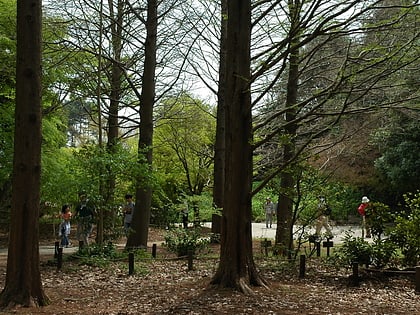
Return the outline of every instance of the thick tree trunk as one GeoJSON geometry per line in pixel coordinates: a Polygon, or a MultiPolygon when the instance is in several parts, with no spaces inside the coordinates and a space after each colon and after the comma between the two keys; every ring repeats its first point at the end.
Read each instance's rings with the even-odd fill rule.
{"type": "Polygon", "coordinates": [[[220,50],[219,73],[218,97],[217,112],[216,137],[215,143],[214,164],[214,172],[213,203],[216,208],[223,208],[225,171],[225,108],[226,86],[226,53],[227,19],[227,0],[222,0],[221,19],[221,27],[220,50]]]}
{"type": "MultiPolygon", "coordinates": [[[[115,154],[119,139],[119,121],[118,117],[120,104],[122,79],[123,72],[120,65],[122,46],[122,37],[124,8],[124,4],[123,0],[118,0],[117,5],[116,12],[114,11],[113,2],[109,1],[109,6],[111,10],[111,32],[113,57],[113,61],[111,65],[110,87],[111,87],[108,119],[107,150],[110,154],[115,154]]],[[[116,184],[116,174],[112,172],[111,167],[107,164],[106,169],[108,175],[106,179],[106,184],[105,189],[101,190],[104,205],[113,204],[116,184]]],[[[117,221],[118,212],[113,210],[107,220],[103,216],[102,223],[102,236],[106,229],[112,228],[113,224],[117,221]]],[[[98,225],[98,236],[100,235],[98,225]]]]}
{"type": "Polygon", "coordinates": [[[299,71],[299,49],[296,48],[299,42],[298,33],[296,30],[299,23],[299,13],[302,4],[300,0],[296,1],[289,0],[289,7],[292,25],[290,38],[292,38],[290,46],[291,53],[290,56],[286,102],[286,113],[285,117],[287,124],[285,130],[285,134],[290,138],[289,143],[283,144],[283,165],[289,165],[280,175],[280,184],[279,205],[277,215],[277,220],[276,243],[282,250],[282,254],[286,255],[290,257],[294,247],[293,240],[293,208],[293,199],[296,193],[295,189],[296,179],[294,175],[293,163],[290,162],[295,158],[296,145],[295,147],[297,129],[296,116],[296,106],[298,89],[299,71]]]}
{"type": "Polygon", "coordinates": [[[252,292],[249,285],[264,285],[264,282],[257,271],[254,263],[252,249],[251,219],[252,157],[252,121],[250,87],[250,41],[251,19],[251,1],[237,0],[229,0],[228,4],[227,55],[227,69],[225,137],[226,145],[225,163],[226,167],[225,180],[225,192],[224,196],[221,235],[221,246],[220,261],[218,269],[211,282],[221,287],[230,287],[246,293],[252,292]]]}
{"type": "MultiPolygon", "coordinates": [[[[146,24],[147,35],[145,46],[145,57],[143,79],[143,85],[140,106],[140,122],[139,155],[141,164],[145,159],[150,167],[148,171],[152,172],[152,161],[153,113],[155,90],[156,49],[157,25],[157,0],[148,0],[148,12],[146,24]]],[[[150,184],[147,179],[143,178],[137,179],[136,200],[135,210],[133,215],[132,228],[134,231],[128,238],[126,246],[128,248],[147,247],[148,232],[151,210],[152,190],[150,184]]]]}
{"type": "Polygon", "coordinates": [[[38,221],[40,206],[41,145],[42,138],[41,133],[41,16],[41,0],[26,1],[20,0],[17,3],[17,39],[16,98],[14,152],[12,207],[6,279],[5,286],[0,297],[0,304],[4,306],[16,304],[26,306],[37,304],[42,306],[48,304],[48,299],[43,291],[39,266],[39,230],[38,221]]]}

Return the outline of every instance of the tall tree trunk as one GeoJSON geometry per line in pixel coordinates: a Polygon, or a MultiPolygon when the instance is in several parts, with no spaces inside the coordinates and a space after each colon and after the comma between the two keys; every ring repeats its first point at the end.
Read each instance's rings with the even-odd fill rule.
{"type": "Polygon", "coordinates": [[[220,261],[218,268],[211,282],[221,287],[230,287],[246,293],[251,293],[250,285],[265,285],[257,270],[253,258],[252,248],[251,219],[252,157],[252,122],[250,84],[250,42],[251,20],[251,1],[237,0],[229,0],[228,5],[227,50],[227,70],[225,135],[226,147],[225,164],[226,162],[225,189],[222,219],[220,261]]]}
{"type": "MultiPolygon", "coordinates": [[[[123,74],[120,64],[121,59],[122,43],[123,18],[124,12],[124,0],[117,0],[117,7],[115,12],[113,1],[108,0],[109,4],[111,21],[111,40],[113,62],[111,63],[111,67],[110,88],[111,86],[108,120],[108,131],[107,152],[111,154],[115,154],[119,140],[119,122],[118,118],[121,95],[122,78],[123,74]]],[[[104,204],[113,204],[116,184],[116,174],[112,171],[111,167],[107,164],[107,172],[106,189],[102,191],[102,195],[104,204]]],[[[118,212],[112,211],[107,215],[108,219],[104,224],[103,229],[110,228],[110,225],[117,221],[118,212]]]]}
{"type": "MultiPolygon", "coordinates": [[[[103,144],[102,121],[101,99],[102,89],[101,91],[102,81],[102,49],[103,27],[103,0],[101,0],[100,4],[99,17],[99,35],[98,56],[97,87],[97,94],[96,94],[98,117],[98,146],[102,155],[103,144]]],[[[97,230],[96,241],[99,245],[103,245],[104,233],[104,203],[102,202],[99,206],[99,218],[97,224],[97,230]]],[[[99,194],[104,196],[105,186],[105,182],[102,176],[99,179],[99,194]]],[[[102,165],[101,166],[100,174],[104,172],[103,168],[106,166],[102,165]]]]}
{"type": "Polygon", "coordinates": [[[28,1],[18,0],[17,5],[17,39],[16,94],[13,177],[11,220],[10,229],[6,279],[5,286],[0,297],[0,304],[4,306],[17,304],[25,306],[29,306],[35,303],[41,306],[48,304],[48,299],[43,290],[39,265],[39,227],[38,220],[40,208],[41,143],[41,74],[41,0],[28,1]]]}
{"type": "Polygon", "coordinates": [[[226,75],[226,55],[227,9],[227,0],[222,0],[221,5],[221,28],[220,49],[219,76],[217,114],[216,134],[214,160],[214,172],[213,203],[216,208],[223,208],[225,164],[225,117],[226,75]]]}
{"type": "MultiPolygon", "coordinates": [[[[148,0],[147,18],[146,25],[147,33],[145,47],[145,55],[142,92],[140,106],[140,135],[138,149],[139,156],[143,156],[146,158],[139,158],[140,162],[146,160],[149,166],[149,171],[152,172],[152,162],[153,112],[155,92],[156,47],[157,33],[157,0],[148,0]]],[[[148,232],[151,210],[152,189],[150,184],[146,178],[138,178],[137,181],[135,210],[133,215],[132,228],[134,231],[128,238],[126,248],[147,247],[148,232]]]]}
{"type": "Polygon", "coordinates": [[[296,107],[297,98],[299,73],[299,49],[295,48],[299,41],[297,27],[299,24],[299,20],[301,5],[301,0],[289,1],[289,7],[291,19],[291,27],[290,34],[291,42],[290,46],[291,56],[290,54],[286,102],[286,113],[285,117],[286,121],[285,134],[289,137],[290,141],[283,146],[283,165],[290,164],[280,175],[280,190],[277,213],[277,220],[276,243],[283,250],[283,254],[290,257],[293,246],[293,210],[294,208],[293,199],[295,195],[295,188],[296,180],[294,174],[293,164],[289,162],[294,158],[296,149],[295,142],[297,128],[296,117],[296,107]]]}

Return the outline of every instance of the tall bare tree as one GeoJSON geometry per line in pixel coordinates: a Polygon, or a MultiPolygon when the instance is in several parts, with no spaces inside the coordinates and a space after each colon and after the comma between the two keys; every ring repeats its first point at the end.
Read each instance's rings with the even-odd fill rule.
{"type": "Polygon", "coordinates": [[[229,0],[228,5],[226,72],[225,141],[226,145],[225,152],[225,189],[222,216],[220,262],[217,270],[211,282],[221,287],[231,287],[246,293],[251,292],[250,285],[264,285],[264,281],[259,274],[254,263],[252,249],[251,221],[252,217],[251,204],[252,174],[252,121],[250,83],[250,47],[251,25],[251,1],[237,0],[229,0]]]}
{"type": "Polygon", "coordinates": [[[39,265],[39,232],[38,221],[40,205],[41,145],[42,138],[41,133],[41,24],[42,18],[41,10],[42,0],[27,1],[17,0],[17,52],[16,75],[16,96],[13,175],[11,221],[10,226],[6,281],[5,286],[0,297],[0,304],[4,306],[16,304],[25,306],[29,306],[35,303],[41,306],[48,304],[48,299],[43,290],[39,265]]]}
{"type": "MultiPolygon", "coordinates": [[[[291,25],[289,38],[291,38],[289,49],[290,53],[285,106],[286,110],[284,115],[286,123],[284,133],[289,139],[282,147],[282,165],[286,165],[295,157],[296,135],[298,125],[296,121],[297,111],[296,105],[297,100],[299,73],[299,26],[301,6],[301,1],[288,0],[288,4],[290,13],[290,21],[291,25]]],[[[280,189],[278,201],[277,218],[278,227],[276,233],[276,244],[278,245],[289,253],[293,246],[293,205],[294,187],[296,182],[293,167],[289,166],[284,169],[280,174],[280,189]]]]}
{"type": "Polygon", "coordinates": [[[227,21],[227,0],[221,0],[221,20],[220,43],[219,77],[219,80],[217,96],[217,117],[214,159],[214,175],[213,202],[215,207],[219,208],[223,208],[224,188],[224,179],[225,171],[224,173],[225,159],[225,107],[226,85],[226,43],[227,21]]]}
{"type": "MultiPolygon", "coordinates": [[[[140,124],[139,128],[140,134],[138,147],[139,161],[146,161],[151,171],[152,167],[153,121],[153,111],[155,99],[155,82],[157,39],[157,34],[158,16],[157,14],[158,4],[157,0],[147,0],[147,6],[146,35],[145,50],[144,69],[142,79],[143,84],[140,102],[140,124]]],[[[142,178],[137,178],[136,191],[136,204],[132,224],[133,233],[128,237],[126,246],[129,248],[138,247],[147,247],[148,234],[148,230],[151,212],[152,190],[150,182],[142,178]]]]}

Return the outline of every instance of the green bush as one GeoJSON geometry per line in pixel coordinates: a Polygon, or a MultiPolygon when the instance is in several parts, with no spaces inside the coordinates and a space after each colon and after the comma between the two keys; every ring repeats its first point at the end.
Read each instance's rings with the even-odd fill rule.
{"type": "Polygon", "coordinates": [[[344,238],[342,246],[338,248],[335,252],[335,256],[337,257],[339,262],[345,265],[350,268],[353,263],[357,262],[360,264],[370,264],[371,260],[372,253],[372,249],[369,243],[360,237],[355,237],[348,232],[347,232],[344,238]]]}
{"type": "Polygon", "coordinates": [[[209,244],[210,240],[209,238],[203,238],[200,233],[200,228],[190,229],[186,229],[176,228],[168,231],[164,237],[165,240],[165,244],[169,250],[177,254],[179,257],[187,255],[189,251],[195,252],[204,248],[209,244]]]}
{"type": "Polygon", "coordinates": [[[78,250],[76,254],[77,258],[80,259],[80,264],[85,265],[101,267],[107,267],[111,261],[123,258],[124,254],[116,250],[115,244],[109,243],[102,245],[94,244],[90,246],[86,246],[78,250]]]}
{"type": "Polygon", "coordinates": [[[397,247],[395,243],[389,239],[385,239],[383,240],[379,239],[375,239],[373,244],[371,244],[371,263],[377,268],[383,268],[389,265],[395,255],[397,251],[397,247]]]}
{"type": "Polygon", "coordinates": [[[405,200],[407,205],[408,211],[404,214],[397,215],[395,221],[396,225],[390,234],[390,239],[400,248],[403,255],[403,264],[409,266],[414,266],[420,263],[420,193],[418,192],[415,194],[410,194],[405,196],[405,200]]]}
{"type": "Polygon", "coordinates": [[[371,233],[374,238],[380,238],[386,232],[386,228],[393,220],[393,216],[388,206],[379,202],[375,202],[370,204],[366,211],[366,221],[368,225],[369,223],[371,233]]]}
{"type": "Polygon", "coordinates": [[[372,244],[359,237],[355,237],[347,233],[342,246],[335,251],[335,260],[349,268],[354,262],[366,265],[372,264],[376,268],[383,268],[390,265],[397,252],[397,246],[391,239],[382,239],[376,238],[372,244]]]}

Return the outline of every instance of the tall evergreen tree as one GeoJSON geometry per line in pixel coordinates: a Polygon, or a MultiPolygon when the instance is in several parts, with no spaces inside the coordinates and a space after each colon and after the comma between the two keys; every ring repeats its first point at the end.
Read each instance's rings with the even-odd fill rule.
{"type": "Polygon", "coordinates": [[[5,306],[16,304],[25,306],[29,306],[35,303],[41,306],[48,304],[48,299],[43,290],[39,262],[39,228],[38,224],[40,201],[41,153],[41,118],[41,34],[42,16],[41,12],[42,0],[27,1],[17,0],[17,52],[16,75],[16,99],[14,147],[13,184],[11,219],[6,279],[5,286],[0,296],[0,305],[5,306]]]}
{"type": "Polygon", "coordinates": [[[250,285],[265,285],[264,281],[258,272],[253,257],[251,228],[252,210],[251,199],[252,177],[252,122],[250,81],[251,1],[237,0],[228,0],[227,42],[226,69],[225,144],[225,186],[222,217],[220,259],[218,268],[211,282],[221,287],[231,287],[246,293],[251,292],[250,285]]]}

